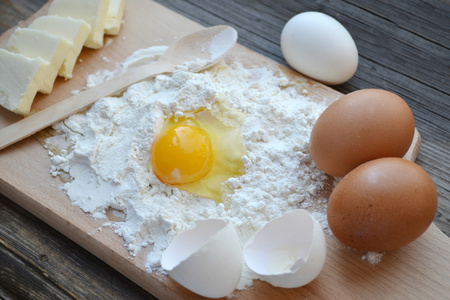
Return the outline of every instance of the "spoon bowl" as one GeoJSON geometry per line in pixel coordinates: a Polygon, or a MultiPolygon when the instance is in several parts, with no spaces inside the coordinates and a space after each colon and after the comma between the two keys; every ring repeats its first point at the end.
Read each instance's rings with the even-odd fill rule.
{"type": "Polygon", "coordinates": [[[99,99],[120,93],[129,86],[140,81],[154,77],[160,74],[173,72],[177,67],[189,62],[194,62],[189,69],[191,72],[198,72],[214,64],[219,60],[235,45],[237,38],[237,34],[235,30],[228,26],[221,25],[207,28],[185,36],[172,44],[159,59],[157,62],[133,68],[120,75],[55,104],[43,110],[33,114],[4,128],[0,129],[0,150],[25,138],[51,125],[87,108],[99,99]]]}
{"type": "Polygon", "coordinates": [[[237,31],[231,27],[223,25],[219,25],[203,30],[195,32],[173,43],[161,56],[158,61],[160,63],[166,63],[171,66],[178,66],[183,64],[186,62],[196,62],[195,66],[191,67],[189,70],[193,72],[197,72],[215,64],[234,46],[237,40],[237,31]]]}

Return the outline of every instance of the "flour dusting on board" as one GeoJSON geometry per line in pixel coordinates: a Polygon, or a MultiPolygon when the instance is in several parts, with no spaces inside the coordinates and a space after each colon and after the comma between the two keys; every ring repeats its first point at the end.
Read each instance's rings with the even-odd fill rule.
{"type": "MultiPolygon", "coordinates": [[[[276,74],[264,67],[248,68],[237,62],[227,65],[222,62],[201,73],[188,72],[189,68],[180,68],[171,75],[161,75],[152,80],[141,82],[128,88],[121,97],[109,97],[99,100],[88,111],[71,116],[53,127],[65,136],[64,147],[57,153],[52,153],[52,175],[69,174],[69,180],[63,187],[73,203],[96,218],[103,218],[106,226],[110,226],[125,240],[125,245],[133,256],[144,247],[151,247],[146,266],[148,271],[162,272],[160,265],[161,255],[174,237],[190,227],[195,220],[214,218],[229,220],[236,228],[243,248],[249,238],[267,222],[288,212],[300,208],[308,209],[323,227],[327,229],[326,212],[326,198],[321,193],[331,180],[313,164],[309,154],[309,137],[314,122],[332,99],[324,99],[323,103],[313,102],[284,75],[276,74]],[[147,168],[152,144],[162,127],[166,116],[182,116],[185,111],[210,110],[218,106],[224,100],[228,106],[246,114],[240,131],[247,154],[242,157],[245,172],[242,176],[230,178],[226,183],[231,190],[225,202],[217,205],[215,201],[192,194],[164,184],[147,168]]],[[[132,56],[114,71],[118,73],[125,69],[157,58],[164,49],[148,48],[132,56]]],[[[252,280],[258,278],[245,265],[238,289],[252,285],[252,280]]],[[[104,74],[99,73],[88,80],[89,85],[105,80],[104,74]]],[[[55,143],[58,138],[54,137],[47,140],[48,144],[55,143]]]]}

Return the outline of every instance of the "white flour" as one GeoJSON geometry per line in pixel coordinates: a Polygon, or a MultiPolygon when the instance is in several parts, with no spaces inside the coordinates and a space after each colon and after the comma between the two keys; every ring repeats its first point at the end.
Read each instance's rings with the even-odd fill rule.
{"type": "MultiPolygon", "coordinates": [[[[74,204],[97,218],[105,218],[105,226],[112,226],[125,241],[125,245],[133,256],[143,247],[153,247],[146,264],[148,271],[160,271],[161,254],[175,236],[189,227],[196,219],[219,218],[231,220],[238,232],[243,246],[251,235],[268,221],[289,211],[299,208],[308,208],[323,226],[327,227],[325,212],[325,199],[318,194],[328,179],[312,162],[309,153],[309,140],[310,132],[315,121],[326,106],[309,101],[284,75],[278,76],[265,68],[244,68],[239,62],[228,65],[220,64],[202,73],[191,73],[182,67],[171,76],[164,75],[129,87],[122,97],[110,97],[99,100],[86,112],[75,115],[56,125],[55,129],[64,133],[69,147],[57,154],[52,154],[52,174],[70,173],[71,181],[64,184],[64,189],[74,204]],[[182,111],[190,111],[202,108],[209,109],[215,105],[219,94],[225,95],[228,105],[245,113],[246,118],[241,129],[242,136],[247,155],[242,158],[245,166],[245,175],[229,179],[227,183],[234,191],[227,203],[218,205],[214,202],[163,184],[147,168],[152,143],[162,126],[165,115],[182,115],[182,111]]],[[[144,56],[148,60],[157,58],[163,49],[150,48],[134,55],[118,68],[117,73],[135,64],[144,56]]],[[[252,284],[252,280],[257,278],[245,265],[239,289],[252,284]]],[[[88,80],[88,85],[106,79],[110,74],[100,74],[88,80]]],[[[56,137],[48,139],[49,144],[55,142],[56,137]]]]}

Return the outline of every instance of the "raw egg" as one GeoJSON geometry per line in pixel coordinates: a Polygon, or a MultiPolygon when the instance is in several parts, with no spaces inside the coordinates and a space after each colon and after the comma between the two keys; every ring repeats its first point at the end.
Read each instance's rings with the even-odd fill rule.
{"type": "Polygon", "coordinates": [[[211,110],[201,110],[193,112],[185,112],[180,116],[167,117],[160,134],[156,138],[152,147],[149,167],[160,181],[164,183],[198,195],[212,199],[218,202],[223,202],[223,196],[231,191],[225,183],[229,178],[242,175],[243,169],[242,157],[245,153],[240,131],[240,125],[244,118],[243,114],[222,104],[220,104],[211,110]]]}
{"type": "Polygon", "coordinates": [[[437,209],[437,193],[436,188],[430,176],[418,165],[410,161],[400,158],[381,158],[364,163],[347,174],[336,186],[329,198],[327,215],[329,226],[334,235],[343,243],[358,250],[380,252],[390,251],[401,247],[417,239],[429,226],[433,220],[437,209]]]}
{"type": "Polygon", "coordinates": [[[326,257],[326,240],[321,226],[307,210],[295,210],[284,215],[269,222],[258,231],[254,236],[250,238],[244,248],[244,259],[249,268],[257,274],[263,280],[277,287],[294,288],[306,285],[317,277],[321,271],[324,265],[326,257]]]}
{"type": "Polygon", "coordinates": [[[281,36],[281,49],[284,56],[289,65],[301,73],[324,83],[333,85],[340,84],[350,79],[356,71],[358,64],[358,52],[355,43],[350,34],[343,25],[333,18],[323,13],[310,11],[298,14],[289,20],[284,27],[281,36]]]}
{"type": "Polygon", "coordinates": [[[310,140],[310,151],[312,159],[321,170],[330,175],[338,177],[342,177],[357,166],[370,160],[385,157],[403,157],[407,152],[413,140],[415,128],[413,114],[406,102],[400,97],[388,91],[377,89],[364,89],[347,94],[330,105],[319,117],[312,130],[310,140]]]}
{"type": "Polygon", "coordinates": [[[205,176],[210,170],[212,166],[213,154],[211,140],[208,134],[199,127],[188,124],[191,122],[182,122],[181,124],[175,125],[163,132],[153,146],[152,157],[153,170],[158,178],[165,183],[174,185],[194,182],[205,176]]]}
{"type": "Polygon", "coordinates": [[[205,220],[199,220],[194,223],[193,227],[175,237],[171,244],[167,248],[162,255],[161,264],[162,268],[166,270],[173,279],[186,288],[202,296],[213,298],[218,298],[229,296],[237,286],[240,280],[241,276],[243,260],[241,247],[237,233],[234,227],[230,222],[218,219],[209,219],[205,220]]]}

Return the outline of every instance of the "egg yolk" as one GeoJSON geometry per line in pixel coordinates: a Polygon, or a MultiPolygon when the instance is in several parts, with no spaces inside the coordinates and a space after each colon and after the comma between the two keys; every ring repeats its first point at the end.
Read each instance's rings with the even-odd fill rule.
{"type": "Polygon", "coordinates": [[[152,164],[154,172],[158,179],[167,184],[173,185],[190,183],[198,180],[205,176],[210,170],[213,162],[212,147],[211,141],[207,134],[202,129],[189,125],[179,125],[171,128],[162,133],[160,137],[158,137],[153,146],[152,153],[152,164]]]}

